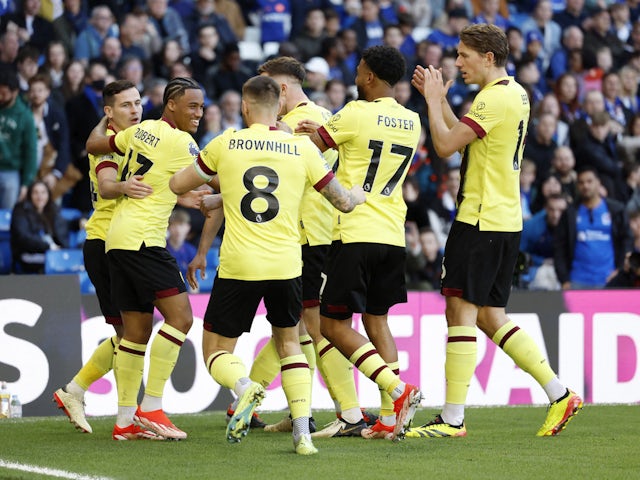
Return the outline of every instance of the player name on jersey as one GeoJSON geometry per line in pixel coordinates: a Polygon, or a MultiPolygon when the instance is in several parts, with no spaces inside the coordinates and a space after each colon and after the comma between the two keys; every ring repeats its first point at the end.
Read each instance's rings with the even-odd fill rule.
{"type": "Polygon", "coordinates": [[[384,115],[378,115],[377,120],[377,125],[381,126],[393,128],[397,128],[414,131],[414,121],[411,119],[391,117],[384,115]]]}
{"type": "Polygon", "coordinates": [[[242,150],[263,150],[290,155],[298,156],[300,155],[296,144],[292,145],[287,143],[269,140],[239,139],[230,139],[228,147],[230,151],[235,149],[242,150]]]}
{"type": "Polygon", "coordinates": [[[152,134],[147,131],[137,127],[136,133],[135,131],[134,137],[140,140],[145,143],[155,147],[159,144],[160,138],[152,134]]]}

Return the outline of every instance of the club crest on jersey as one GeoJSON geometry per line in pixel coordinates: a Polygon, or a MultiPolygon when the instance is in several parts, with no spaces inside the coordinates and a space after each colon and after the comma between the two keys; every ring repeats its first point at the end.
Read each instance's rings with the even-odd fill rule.
{"type": "Polygon", "coordinates": [[[188,150],[189,148],[189,152],[193,157],[197,157],[199,153],[199,150],[196,144],[192,142],[190,142],[189,145],[188,150]]]}

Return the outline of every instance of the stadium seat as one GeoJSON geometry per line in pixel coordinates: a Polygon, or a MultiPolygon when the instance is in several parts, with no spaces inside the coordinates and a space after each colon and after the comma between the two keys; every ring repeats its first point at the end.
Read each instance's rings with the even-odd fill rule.
{"type": "Polygon", "coordinates": [[[0,240],[9,240],[10,236],[10,230],[12,211],[8,209],[0,209],[0,240]]]}
{"type": "Polygon", "coordinates": [[[199,271],[198,273],[199,293],[207,293],[211,292],[214,281],[216,274],[216,268],[208,268],[205,270],[206,276],[204,280],[199,277],[199,271]]]}
{"type": "Polygon", "coordinates": [[[206,259],[207,265],[207,269],[212,269],[215,271],[217,267],[219,264],[219,248],[215,247],[211,247],[207,253],[206,259]]]}
{"type": "Polygon", "coordinates": [[[82,213],[80,210],[73,208],[62,208],[60,211],[61,216],[66,220],[70,222],[80,219],[82,217],[82,213]]]}
{"type": "Polygon", "coordinates": [[[10,241],[7,239],[0,239],[0,274],[7,274],[11,273],[12,269],[12,257],[10,241]]]}
{"type": "Polygon", "coordinates": [[[79,272],[78,275],[80,282],[80,289],[82,295],[94,294],[96,293],[95,288],[88,276],[87,272],[83,270],[83,271],[79,272]]]}
{"type": "Polygon", "coordinates": [[[239,41],[238,44],[240,55],[243,60],[249,60],[259,62],[263,61],[264,55],[263,50],[261,46],[258,42],[244,41],[239,41]]]}
{"type": "Polygon", "coordinates": [[[81,249],[62,249],[58,250],[50,250],[45,253],[45,274],[65,274],[78,273],[84,271],[83,254],[81,249]]]}
{"type": "Polygon", "coordinates": [[[85,229],[78,230],[73,230],[69,231],[69,248],[80,248],[86,239],[87,234],[85,229]]]}
{"type": "Polygon", "coordinates": [[[278,53],[280,47],[280,43],[278,42],[266,42],[263,46],[263,53],[265,58],[269,57],[278,53]]]}

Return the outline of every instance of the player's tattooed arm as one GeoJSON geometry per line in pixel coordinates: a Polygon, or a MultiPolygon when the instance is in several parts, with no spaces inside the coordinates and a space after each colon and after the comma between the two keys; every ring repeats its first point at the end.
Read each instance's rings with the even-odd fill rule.
{"type": "Polygon", "coordinates": [[[327,185],[320,190],[320,193],[331,202],[334,207],[343,212],[347,213],[353,210],[356,206],[366,202],[366,197],[364,191],[361,186],[357,185],[348,190],[334,177],[327,185]]]}

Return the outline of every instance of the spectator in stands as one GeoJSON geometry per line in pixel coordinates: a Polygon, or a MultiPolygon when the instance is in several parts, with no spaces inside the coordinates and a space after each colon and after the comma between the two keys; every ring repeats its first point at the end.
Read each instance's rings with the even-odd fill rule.
{"type": "Polygon", "coordinates": [[[553,14],[551,1],[547,0],[538,0],[530,18],[526,19],[520,26],[525,36],[531,31],[535,31],[543,38],[542,43],[545,59],[548,61],[551,56],[561,45],[561,41],[562,31],[560,26],[552,20],[553,14]]]}
{"type": "Polygon", "coordinates": [[[428,215],[428,205],[425,200],[425,197],[422,193],[417,175],[413,174],[407,176],[402,186],[403,200],[407,206],[406,219],[407,224],[412,224],[416,226],[415,239],[417,242],[417,229],[421,228],[425,226],[430,226],[430,221],[428,215]]]}
{"type": "Polygon", "coordinates": [[[335,113],[341,109],[349,100],[347,96],[347,88],[345,84],[342,80],[333,79],[328,81],[325,87],[325,91],[329,104],[328,109],[333,113],[335,113]]]}
{"type": "Polygon", "coordinates": [[[537,178],[538,186],[537,191],[530,206],[532,214],[536,214],[543,209],[547,199],[548,198],[553,195],[563,193],[562,185],[559,179],[555,174],[547,172],[548,173],[537,172],[537,178]]]}
{"type": "Polygon", "coordinates": [[[322,52],[322,45],[323,41],[326,37],[325,28],[325,18],[323,10],[319,8],[311,8],[306,12],[303,29],[292,37],[292,41],[298,46],[303,63],[313,57],[320,56],[322,52]]]}
{"type": "Polygon", "coordinates": [[[241,94],[234,90],[228,90],[222,94],[219,100],[219,104],[221,111],[222,118],[221,121],[221,128],[223,131],[229,128],[233,128],[237,130],[243,129],[244,125],[241,113],[241,94]]]}
{"type": "MultiPolygon", "coordinates": [[[[69,60],[68,58],[62,42],[54,40],[48,43],[45,54],[44,64],[40,67],[39,72],[48,76],[51,83],[51,89],[58,89],[62,86],[65,67],[67,66],[69,60]]],[[[63,102],[62,97],[54,98],[63,106],[63,102]]]]}
{"type": "Polygon", "coordinates": [[[571,73],[567,72],[559,76],[555,84],[555,93],[561,108],[560,120],[565,121],[570,127],[579,116],[580,107],[581,107],[579,99],[579,86],[577,77],[571,73]]]}
{"type": "Polygon", "coordinates": [[[258,7],[256,13],[260,20],[261,38],[262,43],[273,42],[281,43],[289,40],[291,29],[291,2],[274,2],[268,1],[258,3],[258,7]]]}
{"type": "Polygon", "coordinates": [[[329,66],[329,74],[328,79],[330,80],[334,79],[342,81],[346,84],[353,85],[355,82],[355,76],[353,71],[349,70],[345,62],[345,50],[344,45],[341,39],[337,37],[325,37],[322,42],[321,51],[321,57],[324,58],[329,66]]]}
{"type": "Polygon", "coordinates": [[[471,19],[471,23],[485,23],[495,25],[505,31],[510,25],[509,20],[500,14],[500,0],[480,0],[479,10],[475,16],[471,19]]]}
{"type": "Polygon", "coordinates": [[[615,138],[611,135],[610,118],[608,112],[595,112],[591,117],[591,122],[588,126],[586,136],[577,148],[576,156],[577,168],[588,165],[594,167],[598,173],[599,180],[606,191],[608,197],[620,199],[624,187],[623,182],[621,164],[619,160],[615,143],[615,138]]]}
{"type": "Polygon", "coordinates": [[[556,120],[556,129],[553,135],[553,139],[557,145],[568,145],[569,141],[569,125],[560,118],[561,112],[560,104],[555,94],[550,92],[543,96],[543,97],[536,107],[536,116],[544,114],[551,114],[556,120]]]}
{"type": "Polygon", "coordinates": [[[360,59],[361,51],[359,48],[356,31],[350,28],[345,28],[339,32],[338,37],[342,40],[345,50],[345,63],[349,69],[351,71],[355,72],[360,59]]]}
{"type": "Polygon", "coordinates": [[[582,49],[584,42],[584,35],[582,30],[577,26],[569,26],[562,32],[562,45],[552,53],[549,62],[548,76],[553,82],[557,81],[560,76],[569,70],[570,52],[577,49],[582,49]]]}
{"type": "Polygon", "coordinates": [[[521,30],[515,26],[509,26],[506,31],[507,40],[509,48],[509,53],[506,65],[507,74],[514,77],[516,73],[516,66],[523,60],[525,47],[525,40],[521,30]]]}
{"type": "Polygon", "coordinates": [[[222,117],[220,108],[216,103],[212,103],[205,108],[203,118],[204,121],[199,124],[204,127],[200,133],[198,143],[200,149],[202,149],[212,140],[223,132],[222,123],[222,117]]]}
{"type": "Polygon", "coordinates": [[[134,13],[127,13],[119,24],[119,37],[122,53],[122,57],[125,58],[129,56],[133,56],[137,57],[145,63],[150,59],[150,55],[144,47],[143,40],[143,34],[145,27],[142,23],[141,17],[134,13]]]}
{"type": "Polygon", "coordinates": [[[63,108],[51,100],[51,89],[49,77],[43,74],[38,74],[30,79],[28,95],[29,104],[34,120],[38,137],[37,148],[38,177],[48,186],[54,201],[66,192],[58,188],[58,184],[65,173],[70,162],[69,133],[66,115],[63,108]]]}
{"type": "Polygon", "coordinates": [[[90,63],[81,93],[68,101],[65,108],[69,125],[71,153],[71,162],[74,167],[75,178],[77,182],[73,187],[69,201],[69,207],[78,209],[86,214],[91,211],[92,207],[90,195],[89,168],[89,162],[85,146],[86,141],[91,131],[103,116],[102,91],[106,83],[108,72],[106,66],[96,61],[90,63]]]}
{"type": "Polygon", "coordinates": [[[529,95],[531,104],[536,104],[542,99],[544,92],[540,87],[544,80],[540,69],[536,60],[527,55],[525,55],[520,63],[516,67],[516,73],[515,78],[527,91],[529,95]]]}
{"type": "Polygon", "coordinates": [[[429,206],[429,217],[431,226],[438,237],[440,246],[445,244],[450,229],[456,214],[456,201],[460,186],[461,179],[460,168],[456,167],[450,167],[447,172],[445,184],[446,188],[441,197],[436,197],[429,206]]]}
{"type": "Polygon", "coordinates": [[[168,39],[163,42],[161,50],[153,57],[154,75],[161,78],[170,79],[172,66],[177,62],[182,60],[184,56],[184,53],[177,39],[168,39]]]}
{"type": "Polygon", "coordinates": [[[305,80],[303,84],[304,90],[307,95],[310,95],[315,92],[324,92],[326,84],[329,78],[330,70],[327,61],[321,57],[313,57],[304,65],[307,73],[305,80]]]}
{"type": "Polygon", "coordinates": [[[623,130],[625,130],[633,115],[633,112],[625,106],[620,96],[622,93],[622,84],[619,74],[615,72],[608,72],[603,76],[602,83],[602,91],[604,99],[605,109],[613,120],[620,124],[623,130]]]}
{"type": "MultiPolygon", "coordinates": [[[[238,36],[233,30],[227,17],[221,12],[217,10],[217,6],[215,0],[195,0],[195,7],[191,13],[185,20],[184,24],[189,35],[189,43],[192,50],[196,50],[197,46],[199,27],[203,25],[213,25],[219,36],[219,41],[222,48],[236,43],[244,37],[238,36]]],[[[240,21],[236,16],[233,21],[236,25],[240,21]]],[[[187,54],[189,49],[184,49],[187,54]]]]}
{"type": "Polygon", "coordinates": [[[530,159],[536,164],[536,169],[539,176],[547,175],[551,168],[551,162],[554,153],[558,145],[553,139],[557,125],[557,120],[552,114],[544,113],[533,119],[532,131],[528,134],[523,156],[530,159]]]}
{"type": "Polygon", "coordinates": [[[576,188],[577,176],[575,169],[575,157],[573,151],[567,146],[560,146],[555,150],[552,162],[552,174],[558,178],[561,184],[561,188],[564,195],[565,195],[569,202],[575,201],[577,194],[576,188]]]}
{"type": "Polygon", "coordinates": [[[64,9],[62,15],[53,20],[53,27],[55,34],[55,38],[62,42],[69,58],[73,58],[75,50],[75,44],[77,37],[86,27],[88,22],[88,18],[82,4],[82,0],[63,0],[64,9]]]}
{"type": "Polygon", "coordinates": [[[444,1],[441,6],[438,2],[432,2],[428,0],[397,0],[399,21],[403,13],[414,19],[415,26],[420,27],[431,27],[434,22],[443,12],[444,1]]]}
{"type": "Polygon", "coordinates": [[[84,30],[79,33],[76,39],[74,50],[74,58],[81,61],[87,66],[90,60],[98,58],[100,55],[102,44],[107,37],[117,37],[118,33],[118,27],[112,12],[106,5],[99,5],[93,8],[87,25],[84,30]]]}
{"type": "Polygon", "coordinates": [[[540,211],[524,222],[520,245],[520,250],[528,254],[530,261],[528,276],[529,280],[528,288],[532,290],[560,290],[560,285],[554,268],[554,234],[561,217],[568,205],[566,197],[562,194],[553,194],[546,198],[544,209],[540,211]]]}
{"type": "Polygon", "coordinates": [[[218,98],[222,94],[228,90],[232,90],[241,93],[243,84],[253,76],[253,70],[244,64],[237,44],[229,44],[224,49],[221,56],[220,65],[209,70],[207,81],[205,85],[207,96],[212,99],[218,98]]]}
{"type": "Polygon", "coordinates": [[[17,32],[8,30],[0,35],[0,68],[5,69],[11,68],[16,69],[16,62],[19,50],[19,38],[17,32]]]}
{"type": "Polygon", "coordinates": [[[117,77],[119,76],[119,69],[122,59],[122,47],[120,41],[117,37],[106,37],[104,40],[100,49],[100,53],[98,60],[106,66],[110,75],[117,77]]]}
{"type": "MultiPolygon", "coordinates": [[[[461,105],[469,93],[469,89],[462,79],[456,66],[456,59],[457,53],[453,52],[445,52],[442,57],[440,62],[442,70],[443,80],[444,82],[451,80],[453,81],[447,93],[447,99],[454,113],[458,114],[461,105]]],[[[417,110],[420,114],[424,106],[424,102],[419,102],[420,108],[417,110]]]]}
{"type": "Polygon", "coordinates": [[[139,57],[133,56],[122,57],[122,59],[118,66],[116,78],[124,80],[127,80],[133,83],[139,91],[143,91],[144,87],[145,71],[143,63],[139,57]]]}
{"type": "Polygon", "coordinates": [[[464,27],[470,23],[465,8],[454,8],[447,13],[447,23],[443,27],[435,29],[428,35],[427,40],[440,45],[444,51],[450,50],[452,51],[456,51],[459,41],[459,34],[464,27]]]}
{"type": "Polygon", "coordinates": [[[584,24],[588,17],[585,7],[585,0],[565,0],[565,6],[564,10],[557,12],[553,16],[553,20],[565,31],[570,27],[577,27],[582,30],[584,24]]]}
{"type": "Polygon", "coordinates": [[[19,91],[17,75],[12,69],[0,70],[0,153],[0,209],[12,209],[18,200],[24,199],[28,187],[35,178],[37,171],[37,158],[36,149],[37,137],[32,114],[26,105],[19,97],[19,91]]]}
{"type": "MultiPolygon", "coordinates": [[[[187,31],[180,16],[172,7],[168,6],[168,0],[146,0],[146,9],[149,16],[148,20],[153,24],[163,41],[172,40],[176,40],[182,51],[185,55],[190,52],[190,45],[189,36],[187,31]]],[[[194,26],[194,34],[198,28],[194,26]]]]}
{"type": "Polygon", "coordinates": [[[143,108],[143,113],[142,120],[151,119],[157,119],[161,118],[163,105],[163,97],[165,88],[168,82],[166,79],[162,78],[152,77],[149,80],[144,90],[145,95],[142,100],[143,108]]]}
{"type": "Polygon", "coordinates": [[[407,233],[408,239],[412,239],[411,243],[407,242],[407,255],[406,266],[407,288],[417,290],[439,290],[442,271],[442,262],[443,258],[441,246],[435,233],[429,226],[422,227],[418,231],[414,224],[409,224],[409,230],[417,230],[417,235],[414,233],[407,233]],[[413,238],[417,236],[417,243],[413,238]]]}
{"type": "Polygon", "coordinates": [[[598,50],[602,47],[608,47],[611,51],[613,58],[615,67],[618,68],[621,64],[624,52],[624,45],[618,38],[616,34],[611,31],[611,20],[609,12],[605,8],[597,7],[591,13],[589,26],[586,30],[584,40],[584,64],[586,69],[596,67],[596,55],[598,50]]]}
{"type": "Polygon", "coordinates": [[[17,59],[17,69],[20,93],[25,99],[29,86],[28,81],[38,73],[38,64],[40,53],[37,48],[30,45],[24,45],[19,51],[17,59]]]}
{"type": "Polygon", "coordinates": [[[621,203],[609,198],[602,198],[600,193],[601,187],[597,171],[594,167],[588,166],[578,171],[577,184],[579,195],[579,203],[567,207],[557,227],[554,242],[554,263],[557,276],[563,289],[576,288],[602,288],[616,268],[623,266],[624,257],[630,246],[630,239],[628,231],[628,222],[624,207],[621,203]]]}
{"type": "Polygon", "coordinates": [[[180,207],[174,209],[169,219],[168,224],[167,239],[166,246],[167,250],[176,260],[178,267],[184,278],[187,276],[188,265],[195,256],[197,248],[186,240],[191,228],[191,221],[189,213],[180,207]]]}
{"type": "Polygon", "coordinates": [[[3,33],[8,30],[14,31],[19,35],[20,45],[30,44],[41,52],[44,52],[47,44],[54,36],[54,31],[51,22],[46,19],[39,14],[41,6],[41,0],[23,0],[21,7],[17,12],[0,16],[0,32],[3,33]]]}
{"type": "MultiPolygon", "coordinates": [[[[570,126],[570,145],[576,154],[582,145],[583,145],[588,133],[588,128],[592,121],[592,116],[598,112],[605,112],[604,97],[601,91],[597,90],[593,90],[586,93],[582,106],[579,112],[578,117],[570,126]]],[[[610,134],[617,135],[623,132],[620,124],[610,120],[610,134]]]]}
{"type": "Polygon", "coordinates": [[[640,111],[640,98],[638,95],[638,90],[640,79],[640,73],[633,67],[626,65],[618,71],[621,82],[621,88],[619,96],[621,103],[634,115],[640,111]]]}
{"type": "Polygon", "coordinates": [[[626,44],[630,36],[630,33],[632,29],[632,25],[630,19],[630,10],[628,5],[624,2],[617,2],[609,5],[609,12],[611,16],[612,30],[616,35],[620,41],[626,44]]]}
{"type": "Polygon", "coordinates": [[[610,278],[606,285],[607,288],[636,288],[640,287],[640,210],[633,210],[628,213],[629,221],[629,226],[632,238],[632,244],[630,248],[626,253],[622,268],[620,268],[612,278],[610,278]]]}
{"type": "Polygon", "coordinates": [[[521,162],[520,171],[520,196],[523,220],[527,220],[532,216],[531,205],[537,194],[536,177],[536,165],[534,161],[528,158],[524,157],[521,162]]]}
{"type": "Polygon", "coordinates": [[[64,72],[60,93],[64,102],[64,104],[72,98],[80,94],[84,85],[84,81],[86,74],[86,68],[82,62],[74,60],[67,65],[64,72]]]}
{"type": "Polygon", "coordinates": [[[221,47],[218,33],[214,25],[210,24],[202,24],[198,30],[198,39],[196,47],[192,51],[190,56],[194,79],[203,84],[207,82],[207,72],[218,65],[220,61],[220,57],[221,47]]]}
{"type": "Polygon", "coordinates": [[[58,207],[53,200],[46,184],[42,180],[37,180],[29,186],[25,199],[17,203],[12,211],[11,228],[11,244],[15,273],[44,273],[45,252],[49,250],[56,250],[67,247],[68,230],[66,221],[61,215],[58,207]]]}
{"type": "Polygon", "coordinates": [[[215,12],[221,17],[227,21],[234,34],[236,39],[243,39],[245,35],[246,23],[243,16],[241,8],[235,0],[214,0],[215,12]]]}
{"type": "Polygon", "coordinates": [[[640,114],[636,114],[630,122],[627,129],[622,136],[618,137],[617,146],[618,146],[620,155],[624,163],[633,163],[640,162],[640,114]]]}
{"type": "Polygon", "coordinates": [[[443,54],[442,48],[439,44],[431,42],[427,40],[422,40],[424,41],[419,42],[416,49],[416,55],[418,62],[423,65],[432,65],[435,67],[439,67],[443,54]]]}
{"type": "Polygon", "coordinates": [[[356,33],[357,37],[357,44],[363,49],[376,45],[381,45],[385,26],[388,22],[381,18],[379,0],[362,0],[362,10],[361,17],[356,20],[351,27],[356,33]]]}

